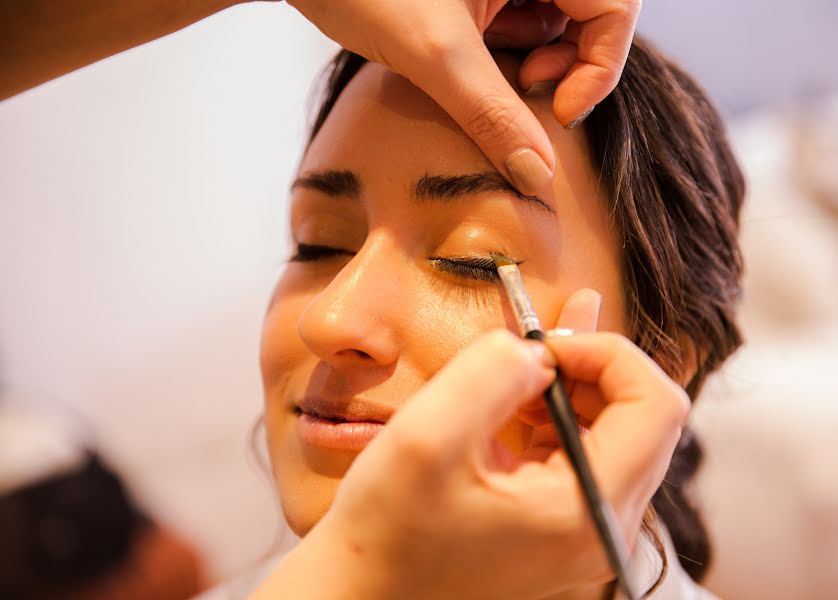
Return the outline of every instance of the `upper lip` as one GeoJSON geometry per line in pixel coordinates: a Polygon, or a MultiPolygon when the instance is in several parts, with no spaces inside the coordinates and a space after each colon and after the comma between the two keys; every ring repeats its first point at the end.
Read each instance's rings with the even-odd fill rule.
{"type": "Polygon", "coordinates": [[[303,412],[321,417],[330,419],[357,422],[363,421],[384,423],[388,421],[395,411],[393,408],[360,398],[354,398],[347,400],[340,400],[321,397],[305,397],[296,404],[303,412]]]}

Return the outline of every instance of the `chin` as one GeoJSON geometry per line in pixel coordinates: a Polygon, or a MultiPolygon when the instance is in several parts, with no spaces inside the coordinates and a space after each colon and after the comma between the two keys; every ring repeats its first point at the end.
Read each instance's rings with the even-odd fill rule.
{"type": "Polygon", "coordinates": [[[326,513],[331,503],[331,497],[326,503],[318,502],[313,506],[310,504],[300,505],[296,503],[282,501],[282,507],[285,519],[289,527],[294,534],[301,538],[305,536],[322,518],[326,513]]]}
{"type": "Polygon", "coordinates": [[[285,472],[280,471],[276,480],[276,487],[284,517],[290,529],[300,538],[304,537],[322,518],[330,508],[342,478],[325,477],[298,466],[285,472]]]}
{"type": "Polygon", "coordinates": [[[322,515],[314,517],[307,515],[294,515],[286,513],[285,518],[288,526],[295,535],[300,538],[305,537],[308,533],[320,519],[322,515]]]}

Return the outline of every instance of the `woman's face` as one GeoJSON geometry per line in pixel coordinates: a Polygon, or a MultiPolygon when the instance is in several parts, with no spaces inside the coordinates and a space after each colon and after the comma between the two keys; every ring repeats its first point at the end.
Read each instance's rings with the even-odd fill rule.
{"type": "MultiPolygon", "coordinates": [[[[269,451],[284,512],[292,529],[302,537],[329,508],[340,480],[361,449],[356,438],[324,439],[312,434],[298,405],[342,407],[366,402],[376,405],[385,413],[395,411],[459,350],[484,331],[499,327],[516,329],[501,286],[486,269],[489,252],[499,252],[521,262],[520,268],[544,328],[554,327],[566,298],[575,290],[589,286],[604,295],[598,328],[625,331],[617,238],[609,226],[581,131],[566,132],[553,120],[548,95],[526,99],[552,138],[558,159],[553,186],[537,199],[519,196],[440,107],[408,81],[370,63],[350,82],[306,153],[292,192],[291,229],[295,252],[278,283],[264,325],[261,359],[269,451]]],[[[512,451],[527,447],[530,427],[512,418],[498,436],[512,451]]],[[[517,64],[498,61],[510,77],[517,71],[517,64]]],[[[499,366],[487,365],[487,374],[499,366]]]]}

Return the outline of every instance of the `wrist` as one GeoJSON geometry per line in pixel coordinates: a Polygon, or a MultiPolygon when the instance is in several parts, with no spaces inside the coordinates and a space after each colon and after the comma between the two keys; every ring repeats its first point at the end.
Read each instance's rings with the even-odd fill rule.
{"type": "Polygon", "coordinates": [[[360,597],[369,600],[387,599],[395,597],[404,598],[397,581],[394,581],[393,573],[374,552],[355,543],[336,526],[324,518],[284,558],[278,566],[248,600],[288,600],[304,597],[308,600],[355,600],[360,597]]]}

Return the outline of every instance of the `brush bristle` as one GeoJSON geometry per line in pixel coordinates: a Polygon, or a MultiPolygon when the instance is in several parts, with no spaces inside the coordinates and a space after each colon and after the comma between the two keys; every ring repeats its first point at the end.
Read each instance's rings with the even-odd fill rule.
{"type": "Polygon", "coordinates": [[[515,265],[516,263],[514,260],[502,254],[496,253],[490,253],[491,257],[498,268],[504,266],[515,265]]]}

